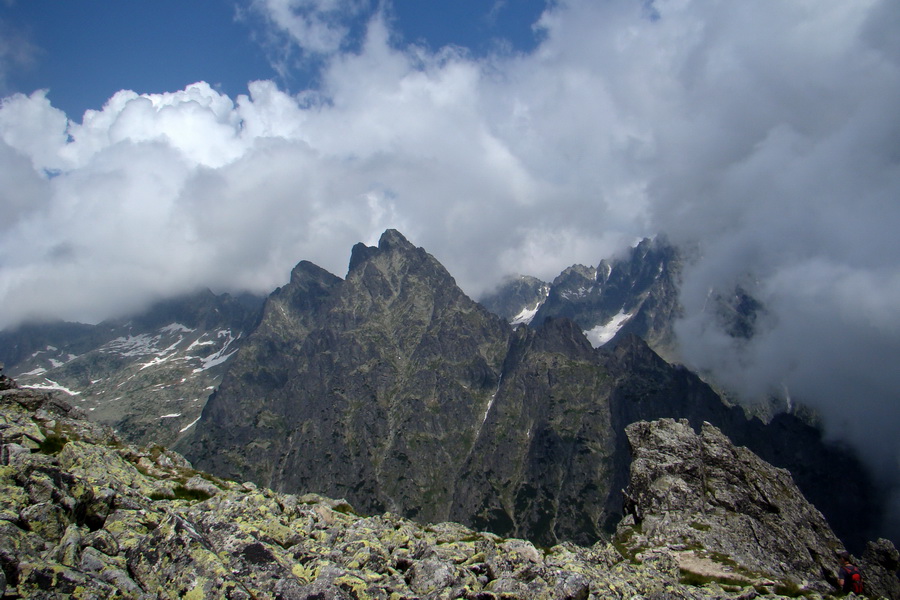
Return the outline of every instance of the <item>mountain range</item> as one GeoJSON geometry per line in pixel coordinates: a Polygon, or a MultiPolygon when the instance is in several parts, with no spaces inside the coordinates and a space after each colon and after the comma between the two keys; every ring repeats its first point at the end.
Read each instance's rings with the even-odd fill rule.
{"type": "Polygon", "coordinates": [[[7,372],[23,385],[38,389],[54,390],[67,396],[95,420],[113,426],[129,439],[138,442],[171,445],[198,419],[208,396],[219,384],[226,365],[257,320],[263,299],[250,296],[217,295],[207,290],[188,296],[160,302],[144,313],[128,319],[109,320],[96,325],[73,323],[50,323],[28,324],[0,333],[0,363],[6,364],[7,372]]]}
{"type": "MultiPolygon", "coordinates": [[[[522,536],[546,547],[565,540],[587,545],[612,534],[624,513],[623,494],[631,458],[625,431],[630,423],[663,418],[686,419],[696,430],[706,421],[774,465],[788,469],[806,497],[821,510],[847,546],[859,548],[875,533],[882,506],[867,471],[847,448],[824,441],[818,428],[794,414],[782,413],[763,420],[728,402],[694,373],[662,358],[676,355],[672,323],[678,313],[678,284],[683,257],[663,240],[644,240],[625,256],[593,267],[573,266],[549,283],[526,277],[511,280],[479,303],[466,296],[440,262],[396,231],[387,230],[376,247],[354,246],[347,275],[343,279],[305,261],[294,267],[289,282],[264,299],[203,294],[157,306],[143,317],[91,326],[72,324],[28,326],[0,334],[0,359],[20,384],[59,389],[93,418],[109,424],[133,441],[175,446],[198,467],[222,477],[251,481],[286,493],[311,492],[347,499],[369,515],[386,511],[423,522],[451,520],[504,535],[522,536]]],[[[752,317],[761,307],[747,300],[729,314],[736,334],[752,335],[752,317]]]]}

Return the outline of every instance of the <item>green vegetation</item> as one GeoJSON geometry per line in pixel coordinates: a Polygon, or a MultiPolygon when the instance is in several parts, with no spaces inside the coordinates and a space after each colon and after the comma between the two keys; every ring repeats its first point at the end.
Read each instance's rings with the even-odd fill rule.
{"type": "Polygon", "coordinates": [[[60,435],[52,434],[46,437],[39,445],[39,451],[44,454],[51,455],[58,454],[69,441],[66,437],[60,435]]]}
{"type": "Polygon", "coordinates": [[[183,486],[177,486],[174,490],[176,499],[181,499],[191,501],[203,501],[208,499],[212,496],[208,492],[201,490],[193,489],[189,489],[183,486]]]}
{"type": "Polygon", "coordinates": [[[348,503],[340,503],[335,506],[331,509],[334,511],[345,515],[357,517],[364,517],[364,515],[361,515],[355,511],[353,507],[348,503]]]}
{"type": "Polygon", "coordinates": [[[715,583],[724,586],[736,586],[741,587],[746,584],[746,580],[741,578],[733,577],[703,575],[690,571],[682,570],[679,582],[685,585],[689,585],[697,587],[702,587],[711,583],[715,583]]]}

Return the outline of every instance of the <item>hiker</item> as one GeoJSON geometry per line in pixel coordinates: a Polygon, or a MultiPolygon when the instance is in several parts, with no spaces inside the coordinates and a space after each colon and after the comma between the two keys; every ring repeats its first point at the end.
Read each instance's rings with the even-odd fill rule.
{"type": "Polygon", "coordinates": [[[862,575],[860,569],[855,565],[851,563],[849,552],[843,551],[840,555],[841,566],[838,572],[838,583],[841,592],[845,594],[851,592],[858,595],[862,594],[863,589],[862,582],[862,575]]]}

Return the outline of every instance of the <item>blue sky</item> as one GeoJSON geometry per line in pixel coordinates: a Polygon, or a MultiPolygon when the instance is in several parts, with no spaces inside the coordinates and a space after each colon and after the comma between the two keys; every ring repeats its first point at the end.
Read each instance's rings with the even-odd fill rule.
{"type": "Polygon", "coordinates": [[[202,80],[218,84],[229,94],[246,93],[246,83],[253,79],[268,79],[275,75],[261,47],[251,40],[252,28],[235,20],[235,6],[227,1],[182,2],[171,0],[155,2],[107,1],[61,2],[49,0],[28,0],[0,10],[8,27],[16,28],[34,47],[30,64],[13,72],[7,83],[7,91],[29,92],[46,87],[54,104],[76,119],[87,109],[99,109],[114,92],[123,89],[132,89],[141,93],[180,89],[191,83],[202,80]]]}
{"type": "Polygon", "coordinates": [[[894,0],[847,0],[723,2],[716,0],[415,1],[317,0],[91,1],[9,0],[0,3],[0,277],[0,327],[50,317],[91,322],[143,309],[153,300],[197,290],[268,292],[285,282],[294,264],[307,259],[342,277],[355,242],[373,243],[391,226],[436,256],[474,298],[513,272],[551,279],[572,263],[594,265],[643,237],[659,234],[695,250],[680,292],[685,315],[677,324],[682,362],[750,398],[783,393],[814,403],[833,432],[854,440],[880,468],[896,471],[900,458],[896,356],[900,355],[900,219],[900,4],[894,0]],[[770,318],[752,341],[729,338],[705,309],[711,292],[727,293],[739,285],[767,304],[770,318]]]}
{"type": "MultiPolygon", "coordinates": [[[[0,9],[0,16],[7,31],[14,31],[31,46],[27,63],[9,71],[3,94],[49,89],[48,98],[71,117],[78,120],[86,109],[99,110],[108,98],[123,88],[145,93],[176,90],[201,80],[232,97],[247,93],[247,82],[260,79],[275,80],[285,89],[294,93],[314,87],[323,56],[291,48],[288,70],[279,71],[272,64],[284,50],[284,44],[271,40],[262,15],[248,4],[229,0],[205,0],[198,2],[163,0],[152,2],[93,0],[82,2],[61,2],[57,0],[17,0],[0,9]]],[[[539,39],[532,27],[545,7],[543,0],[519,0],[493,3],[482,0],[429,1],[395,0],[385,11],[399,41],[439,48],[450,45],[464,47],[479,56],[494,50],[531,51],[539,39]]],[[[346,20],[354,35],[344,42],[345,49],[355,49],[366,21],[376,9],[373,5],[346,20]]]]}

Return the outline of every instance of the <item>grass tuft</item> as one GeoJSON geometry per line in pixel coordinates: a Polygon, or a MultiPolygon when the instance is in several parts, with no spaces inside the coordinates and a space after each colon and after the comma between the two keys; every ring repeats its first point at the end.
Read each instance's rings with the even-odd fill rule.
{"type": "Polygon", "coordinates": [[[39,451],[44,454],[51,455],[58,454],[63,448],[69,440],[63,436],[52,434],[45,438],[45,440],[39,444],[39,451]]]}

